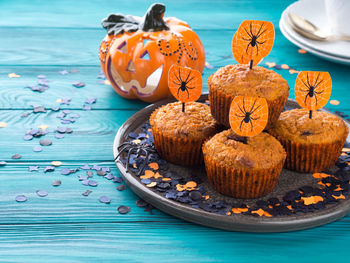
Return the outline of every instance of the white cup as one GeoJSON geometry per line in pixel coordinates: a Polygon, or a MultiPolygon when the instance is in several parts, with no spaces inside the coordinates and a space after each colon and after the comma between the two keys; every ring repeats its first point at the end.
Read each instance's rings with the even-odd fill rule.
{"type": "Polygon", "coordinates": [[[350,36],[350,0],[324,0],[327,17],[329,24],[333,34],[337,35],[341,35],[350,36]]]}

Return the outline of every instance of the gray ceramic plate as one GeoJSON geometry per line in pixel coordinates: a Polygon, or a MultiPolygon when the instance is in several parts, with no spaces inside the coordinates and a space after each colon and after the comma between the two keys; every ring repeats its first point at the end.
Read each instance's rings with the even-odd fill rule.
{"type": "MultiPolygon", "coordinates": [[[[327,204],[325,209],[307,213],[299,213],[287,216],[261,217],[256,217],[240,214],[235,214],[230,216],[214,214],[203,210],[199,208],[194,208],[190,205],[182,203],[165,198],[164,194],[155,190],[146,187],[137,176],[127,172],[124,166],[121,162],[116,161],[117,167],[130,189],[143,199],[151,204],[155,207],[164,212],[185,220],[210,227],[233,231],[260,232],[278,232],[291,231],[310,228],[328,223],[338,219],[350,212],[350,199],[342,200],[334,204],[327,204]]],[[[118,146],[123,142],[127,141],[129,132],[134,131],[138,131],[143,123],[147,122],[151,113],[160,106],[170,102],[170,100],[166,100],[151,105],[141,110],[128,119],[121,127],[116,135],[113,147],[114,157],[118,154],[118,146]]],[[[283,170],[277,185],[273,192],[261,199],[267,200],[270,197],[283,197],[286,192],[297,189],[303,185],[317,186],[317,181],[313,178],[311,174],[302,174],[284,169],[283,170]]],[[[249,204],[254,204],[256,200],[240,200],[224,196],[218,193],[209,185],[207,181],[204,167],[193,167],[189,168],[170,164],[169,170],[175,170],[186,179],[190,180],[193,171],[202,181],[201,186],[205,187],[212,200],[223,200],[232,203],[243,202],[249,204]]],[[[292,109],[298,107],[295,101],[287,100],[286,109],[292,109]]],[[[205,101],[207,98],[207,94],[203,94],[199,101],[205,101]]]]}

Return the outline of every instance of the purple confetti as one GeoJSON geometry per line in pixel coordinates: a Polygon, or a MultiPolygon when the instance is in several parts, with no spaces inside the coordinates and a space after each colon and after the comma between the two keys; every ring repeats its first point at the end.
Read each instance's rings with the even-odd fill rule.
{"type": "Polygon", "coordinates": [[[48,193],[44,190],[37,190],[36,192],[39,197],[44,197],[48,195],[48,193]]]}
{"type": "Polygon", "coordinates": [[[65,97],[67,98],[63,98],[60,104],[64,104],[69,105],[71,100],[71,98],[69,97],[65,97]]]}
{"type": "Polygon", "coordinates": [[[44,146],[48,146],[52,145],[52,141],[50,141],[52,140],[42,139],[39,141],[40,145],[44,146]]]}
{"type": "Polygon", "coordinates": [[[87,177],[89,178],[93,177],[93,172],[91,171],[86,171],[87,177]]]}
{"type": "Polygon", "coordinates": [[[112,173],[109,173],[105,176],[103,177],[109,180],[113,179],[114,177],[112,173]]]}
{"type": "Polygon", "coordinates": [[[80,167],[81,169],[85,170],[89,170],[90,168],[89,164],[84,164],[84,166],[80,167]]]}
{"type": "Polygon", "coordinates": [[[100,202],[103,203],[109,204],[111,201],[111,199],[109,197],[105,196],[101,196],[99,199],[100,202]]]}
{"type": "Polygon", "coordinates": [[[88,180],[88,176],[81,175],[77,176],[80,178],[77,180],[82,181],[88,180]]]}
{"type": "Polygon", "coordinates": [[[27,197],[24,195],[20,195],[16,196],[15,200],[18,202],[23,202],[27,201],[27,197]]]}
{"type": "Polygon", "coordinates": [[[19,159],[23,156],[19,154],[15,154],[10,158],[15,159],[19,159]]]}
{"type": "Polygon", "coordinates": [[[86,104],[92,104],[96,103],[96,100],[98,99],[94,98],[90,98],[88,99],[87,99],[83,102],[86,104]]]}
{"type": "Polygon", "coordinates": [[[131,210],[129,206],[119,206],[117,209],[120,214],[126,214],[130,212],[131,210]]]}
{"type": "Polygon", "coordinates": [[[55,112],[59,111],[60,109],[60,107],[52,107],[51,110],[55,112]]]}
{"type": "Polygon", "coordinates": [[[62,111],[64,114],[70,114],[71,112],[71,111],[67,109],[62,111]]]}
{"type": "Polygon", "coordinates": [[[34,152],[41,152],[43,150],[41,146],[34,146],[33,149],[34,152]]]}
{"type": "Polygon", "coordinates": [[[57,127],[57,132],[61,133],[65,133],[67,128],[65,127],[57,127]]]}
{"type": "Polygon", "coordinates": [[[39,169],[39,166],[29,166],[28,169],[29,172],[36,171],[40,170],[39,169]]]}
{"type": "Polygon", "coordinates": [[[95,170],[97,171],[102,169],[102,167],[98,165],[92,165],[94,166],[90,169],[95,170]]]}
{"type": "Polygon", "coordinates": [[[36,77],[39,79],[46,79],[46,75],[41,74],[36,77]]]}
{"type": "Polygon", "coordinates": [[[119,185],[115,188],[119,191],[127,190],[126,189],[126,185],[122,184],[119,185]]]}
{"type": "Polygon", "coordinates": [[[98,184],[98,182],[93,180],[89,180],[88,183],[89,186],[96,187],[98,184]]]}
{"type": "Polygon", "coordinates": [[[93,192],[91,190],[87,190],[83,193],[82,194],[83,196],[87,196],[91,193],[93,192]]]}
{"type": "Polygon", "coordinates": [[[51,183],[53,187],[54,185],[56,187],[61,185],[61,181],[59,180],[55,180],[51,183]]]}
{"type": "Polygon", "coordinates": [[[113,182],[120,183],[124,182],[123,181],[123,178],[121,177],[116,177],[118,176],[114,177],[113,182]]]}
{"type": "Polygon", "coordinates": [[[71,84],[75,87],[78,88],[84,87],[85,85],[85,83],[79,81],[75,81],[71,84]]]}
{"type": "Polygon", "coordinates": [[[34,139],[33,138],[33,136],[29,134],[27,134],[23,136],[23,139],[27,141],[34,139]]]}
{"type": "Polygon", "coordinates": [[[67,175],[71,173],[71,170],[69,168],[65,168],[61,170],[61,174],[63,175],[67,175]]]}
{"type": "Polygon", "coordinates": [[[0,161],[0,166],[4,166],[8,163],[6,161],[0,161]]]}
{"type": "Polygon", "coordinates": [[[82,183],[83,185],[88,186],[89,184],[89,180],[83,180],[82,183]]]}
{"type": "Polygon", "coordinates": [[[70,73],[66,70],[61,70],[63,71],[59,71],[59,73],[62,75],[66,75],[70,73]]]}
{"type": "Polygon", "coordinates": [[[45,113],[46,111],[46,109],[42,106],[37,106],[33,107],[33,112],[36,113],[45,113]]]}
{"type": "Polygon", "coordinates": [[[44,170],[45,174],[47,172],[53,172],[55,170],[54,166],[46,166],[45,168],[44,166],[44,170]]]}
{"type": "Polygon", "coordinates": [[[64,138],[66,136],[64,134],[56,133],[55,136],[55,138],[60,139],[64,138]]]}
{"type": "Polygon", "coordinates": [[[84,105],[82,109],[85,110],[90,110],[93,108],[91,106],[85,105],[84,105]]]}

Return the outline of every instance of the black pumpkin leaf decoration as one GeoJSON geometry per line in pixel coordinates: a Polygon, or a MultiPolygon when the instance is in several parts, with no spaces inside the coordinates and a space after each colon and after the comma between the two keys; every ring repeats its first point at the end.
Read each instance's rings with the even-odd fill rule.
{"type": "Polygon", "coordinates": [[[163,19],[163,16],[165,12],[165,5],[157,3],[151,5],[144,16],[141,20],[136,17],[131,15],[115,14],[110,15],[106,18],[102,20],[102,25],[107,31],[109,35],[115,35],[122,34],[125,32],[136,32],[137,30],[148,31],[157,31],[168,30],[169,28],[166,23],[163,19]]]}

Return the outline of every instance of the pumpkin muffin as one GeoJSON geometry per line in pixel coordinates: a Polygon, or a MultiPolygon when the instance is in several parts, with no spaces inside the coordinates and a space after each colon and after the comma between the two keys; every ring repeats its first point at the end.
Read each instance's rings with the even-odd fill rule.
{"type": "Polygon", "coordinates": [[[286,154],[281,144],[272,136],[267,133],[261,133],[256,136],[247,138],[246,144],[241,136],[236,135],[229,129],[215,135],[203,145],[204,160],[207,174],[209,181],[216,190],[222,194],[238,198],[255,198],[266,195],[274,189],[280,175],[286,156],[286,154]]]}
{"type": "Polygon", "coordinates": [[[229,128],[229,111],[232,100],[236,96],[253,96],[266,98],[269,110],[268,122],[266,129],[273,127],[283,109],[289,95],[289,87],[287,82],[282,76],[271,70],[261,67],[255,66],[251,70],[247,64],[240,64],[236,65],[229,65],[221,68],[209,77],[208,81],[209,89],[209,96],[211,112],[215,119],[221,124],[229,128]]]}
{"type": "Polygon", "coordinates": [[[195,165],[203,162],[202,147],[203,142],[213,136],[217,131],[217,123],[210,113],[210,109],[208,105],[196,102],[189,102],[185,104],[185,112],[182,112],[182,102],[176,102],[174,103],[170,103],[155,110],[150,117],[150,123],[153,134],[155,147],[160,155],[165,159],[173,163],[183,165],[195,165]]]}
{"type": "Polygon", "coordinates": [[[268,132],[278,139],[284,147],[287,153],[287,157],[285,165],[287,169],[303,172],[319,172],[331,168],[336,162],[340,154],[349,132],[348,128],[344,121],[335,115],[320,111],[313,111],[312,119],[309,118],[309,111],[305,109],[295,109],[283,112],[280,116],[274,128],[268,132]]]}

